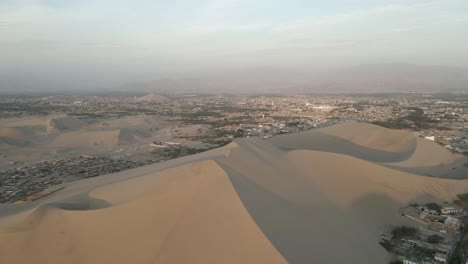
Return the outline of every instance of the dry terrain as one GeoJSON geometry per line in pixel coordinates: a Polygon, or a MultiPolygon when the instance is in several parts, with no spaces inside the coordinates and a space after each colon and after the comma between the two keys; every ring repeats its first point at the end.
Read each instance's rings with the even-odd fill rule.
{"type": "MultiPolygon", "coordinates": [[[[378,243],[380,231],[388,225],[411,224],[399,215],[399,208],[411,202],[450,201],[459,193],[468,192],[468,180],[458,179],[467,174],[463,156],[453,154],[435,143],[414,137],[411,133],[355,122],[350,122],[302,133],[273,137],[266,140],[257,138],[239,139],[227,146],[194,155],[107,175],[66,184],[63,188],[41,199],[28,203],[0,205],[0,263],[344,263],[388,263],[391,257],[378,243]],[[431,168],[438,168],[430,176],[431,168]]],[[[65,121],[63,126],[54,126],[52,130],[82,129],[83,123],[65,121]]],[[[5,137],[21,139],[21,134],[31,132],[10,128],[2,132],[5,137]]],[[[75,138],[77,132],[66,132],[53,139],[54,144],[67,143],[63,137],[75,138]]],[[[118,141],[122,132],[115,132],[116,128],[109,124],[110,142],[118,141]]],[[[99,145],[108,142],[95,135],[85,135],[80,144],[87,142],[88,137],[99,145]]],[[[136,134],[125,139],[140,140],[136,134]]],[[[49,133],[48,129],[39,133],[49,133]]]]}
{"type": "Polygon", "coordinates": [[[177,142],[189,147],[198,148],[207,148],[211,145],[198,141],[192,141],[186,138],[193,138],[199,136],[201,125],[183,125],[168,118],[157,116],[145,115],[97,118],[60,115],[49,115],[45,116],[33,116],[18,118],[0,119],[0,169],[14,167],[24,164],[53,159],[83,155],[103,155],[118,158],[125,156],[131,159],[149,158],[147,153],[155,149],[151,145],[154,141],[163,142],[177,142]]]}

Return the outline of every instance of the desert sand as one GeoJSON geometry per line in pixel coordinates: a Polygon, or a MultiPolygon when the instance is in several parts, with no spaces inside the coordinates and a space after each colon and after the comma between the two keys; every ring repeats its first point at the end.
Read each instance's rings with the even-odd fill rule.
{"type": "Polygon", "coordinates": [[[399,130],[392,130],[366,123],[347,122],[330,127],[308,131],[292,135],[293,134],[279,136],[268,139],[269,142],[281,149],[286,151],[295,150],[311,150],[343,154],[379,164],[384,166],[417,174],[442,178],[463,179],[468,177],[468,157],[460,154],[455,154],[441,146],[431,141],[421,138],[416,137],[407,131],[399,130]]]}
{"type": "Polygon", "coordinates": [[[110,116],[100,117],[86,116],[82,117],[62,115],[54,115],[4,119],[0,120],[0,170],[23,164],[25,165],[32,164],[42,161],[62,158],[70,156],[91,155],[100,155],[118,157],[124,153],[138,160],[148,158],[148,153],[154,148],[150,145],[155,141],[162,142],[178,142],[188,147],[199,148],[208,148],[210,144],[190,139],[198,136],[203,130],[207,130],[207,125],[186,125],[176,128],[173,121],[168,120],[164,117],[143,114],[134,116],[110,116]]]}
{"type": "Polygon", "coordinates": [[[407,168],[426,168],[446,162],[452,165],[460,158],[432,142],[421,140],[406,132],[389,130],[371,125],[352,122],[307,132],[275,137],[265,140],[255,138],[241,139],[221,148],[148,166],[67,184],[59,191],[31,203],[0,205],[0,263],[344,263],[388,263],[391,257],[378,243],[380,232],[389,225],[412,224],[399,215],[399,208],[411,202],[450,201],[459,193],[468,192],[468,180],[443,179],[434,174],[430,177],[418,172],[408,173],[407,168]]]}

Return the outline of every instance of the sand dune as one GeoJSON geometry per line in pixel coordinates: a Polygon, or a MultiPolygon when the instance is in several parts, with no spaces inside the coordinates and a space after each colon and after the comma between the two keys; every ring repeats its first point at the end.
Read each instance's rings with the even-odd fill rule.
{"type": "MultiPolygon", "coordinates": [[[[1,126],[12,127],[26,127],[43,126],[47,126],[47,125],[51,118],[50,116],[32,116],[34,117],[14,118],[8,118],[0,120],[0,124],[1,126]]],[[[59,115],[54,115],[53,118],[63,117],[62,116],[64,115],[57,116],[59,115]]]]}
{"type": "Polygon", "coordinates": [[[420,138],[419,137],[416,150],[411,157],[406,160],[400,162],[385,164],[388,167],[417,174],[444,178],[465,179],[468,177],[468,157],[460,154],[455,154],[431,141],[420,138]]]}
{"type": "Polygon", "coordinates": [[[10,138],[23,139],[27,136],[25,132],[20,129],[16,127],[0,127],[0,137],[6,137],[10,138]]]}
{"type": "Polygon", "coordinates": [[[405,131],[391,130],[370,124],[353,122],[348,122],[329,127],[308,131],[297,134],[289,134],[271,138],[267,141],[280,148],[286,150],[294,150],[298,149],[305,150],[314,150],[344,154],[371,161],[378,162],[397,162],[406,160],[412,155],[416,148],[416,138],[410,133],[405,131]]]}
{"type": "Polygon", "coordinates": [[[78,118],[73,117],[69,116],[65,116],[63,117],[53,118],[49,120],[48,125],[48,131],[58,131],[73,130],[77,130],[84,126],[86,122],[78,118]]]}
{"type": "Polygon", "coordinates": [[[30,144],[30,142],[29,141],[16,138],[6,137],[1,137],[0,135],[0,149],[23,147],[24,147],[30,144]]]}
{"type": "Polygon", "coordinates": [[[350,122],[346,122],[333,126],[327,127],[320,129],[320,132],[326,134],[347,140],[364,147],[389,152],[406,152],[413,151],[416,143],[415,138],[410,132],[402,130],[392,130],[366,123],[350,122]]]}
{"type": "Polygon", "coordinates": [[[22,148],[27,146],[34,145],[39,141],[45,141],[51,133],[53,133],[70,130],[76,130],[82,127],[85,123],[85,122],[74,117],[59,116],[48,119],[42,118],[28,118],[17,120],[3,120],[0,129],[0,144],[22,148]]]}
{"type": "Polygon", "coordinates": [[[68,132],[62,133],[56,136],[52,144],[53,146],[68,147],[98,146],[110,146],[122,144],[130,144],[134,142],[135,137],[131,131],[127,129],[122,129],[118,130],[114,130],[92,131],[78,131],[68,132]]]}
{"type": "Polygon", "coordinates": [[[8,127],[10,126],[6,126],[4,127],[0,127],[0,137],[5,137],[17,139],[21,139],[25,140],[35,136],[46,134],[46,128],[43,126],[16,126],[8,127]]]}
{"type": "MultiPolygon", "coordinates": [[[[7,263],[263,263],[388,263],[390,256],[377,242],[381,231],[389,225],[412,224],[399,215],[398,208],[411,202],[450,201],[456,194],[468,191],[468,180],[451,180],[413,174],[376,160],[398,160],[397,164],[402,168],[421,165],[437,164],[436,159],[424,156],[434,154],[444,160],[454,158],[436,147],[400,131],[390,131],[367,124],[351,123],[300,134],[284,136],[267,140],[251,138],[238,140],[222,148],[127,171],[72,183],[51,195],[31,203],[0,206],[0,261],[7,263]],[[362,159],[372,154],[378,155],[375,159],[362,159]]],[[[113,139],[119,138],[119,131],[112,131],[113,139]]]]}
{"type": "Polygon", "coordinates": [[[31,144],[30,139],[36,135],[41,134],[43,131],[42,127],[38,126],[20,126],[16,127],[0,127],[0,146],[7,147],[17,147],[19,148],[27,146],[31,144]]]}
{"type": "Polygon", "coordinates": [[[282,255],[291,263],[338,263],[346,261],[352,263],[387,263],[389,257],[378,244],[378,233],[388,225],[395,225],[406,221],[398,215],[398,208],[410,202],[449,201],[454,198],[454,194],[465,192],[468,187],[468,182],[424,177],[394,170],[366,161],[340,154],[314,151],[293,151],[285,153],[259,141],[251,140],[241,143],[240,148],[232,150],[229,156],[219,161],[230,177],[241,199],[261,230],[265,233],[282,255]]]}
{"type": "MultiPolygon", "coordinates": [[[[207,161],[170,170],[158,175],[150,174],[128,183],[134,188],[144,188],[149,184],[155,188],[125,202],[121,201],[99,210],[79,210],[79,206],[73,205],[80,201],[62,201],[61,206],[44,204],[27,214],[14,217],[18,226],[10,226],[6,232],[2,228],[1,246],[1,256],[7,263],[66,263],[70,262],[91,263],[287,263],[284,259],[274,248],[249,215],[240,201],[226,174],[213,162],[207,161]],[[22,254],[25,245],[28,245],[28,254],[22,254]]],[[[125,186],[118,186],[113,190],[96,191],[91,195],[112,200],[112,196],[129,195],[125,186]]]]}
{"type": "Polygon", "coordinates": [[[433,142],[422,138],[417,138],[417,146],[412,156],[407,160],[401,162],[395,163],[395,165],[411,167],[432,166],[437,166],[445,164],[450,163],[464,156],[460,154],[454,154],[448,150],[433,142]]]}
{"type": "Polygon", "coordinates": [[[55,138],[53,144],[54,146],[69,147],[95,146],[100,145],[116,145],[120,134],[120,130],[109,130],[107,131],[88,131],[68,132],[60,134],[55,138]]]}
{"type": "Polygon", "coordinates": [[[388,129],[371,124],[354,122],[347,122],[338,125],[304,132],[304,133],[284,135],[267,139],[270,143],[284,150],[313,150],[343,154],[384,165],[385,166],[417,174],[428,176],[457,179],[468,178],[468,157],[458,154],[452,153],[443,147],[431,141],[417,137],[406,131],[388,129]]]}
{"type": "MultiPolygon", "coordinates": [[[[65,155],[111,155],[124,150],[126,155],[130,154],[138,159],[145,155],[150,148],[150,144],[156,140],[165,142],[172,140],[172,134],[162,135],[162,128],[168,128],[168,133],[172,132],[168,123],[163,117],[142,114],[135,116],[99,118],[99,115],[94,117],[90,116],[77,117],[62,115],[53,115],[34,117],[1,119],[0,124],[0,154],[4,159],[0,160],[0,168],[11,168],[13,164],[19,164],[27,162],[35,162],[64,157],[59,154],[65,155]]],[[[186,140],[187,145],[192,144],[186,140]]]]}
{"type": "Polygon", "coordinates": [[[127,129],[120,129],[117,141],[118,144],[125,143],[130,144],[134,142],[135,138],[135,136],[131,130],[127,129]]]}

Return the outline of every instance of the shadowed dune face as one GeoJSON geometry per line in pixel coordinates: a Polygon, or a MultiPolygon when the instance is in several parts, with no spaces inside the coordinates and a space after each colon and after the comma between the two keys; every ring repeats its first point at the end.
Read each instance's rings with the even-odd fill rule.
{"type": "Polygon", "coordinates": [[[59,135],[54,139],[53,144],[57,146],[72,147],[95,146],[109,146],[131,144],[136,141],[136,137],[133,132],[129,129],[120,129],[118,130],[113,130],[91,131],[80,131],[66,132],[59,135]]]}
{"type": "Polygon", "coordinates": [[[64,131],[77,130],[86,125],[86,122],[80,119],[74,117],[68,116],[64,116],[66,117],[62,117],[54,118],[50,119],[48,123],[48,130],[51,131],[64,131]]]}
{"type": "MultiPolygon", "coordinates": [[[[343,209],[327,202],[322,205],[314,205],[303,203],[294,203],[282,198],[252,182],[245,178],[232,174],[231,179],[247,209],[259,227],[289,263],[338,263],[342,262],[359,263],[387,263],[390,257],[386,251],[378,245],[378,234],[382,231],[377,228],[390,224],[400,224],[397,213],[386,219],[382,214],[383,221],[379,222],[374,218],[365,218],[370,213],[366,210],[397,208],[396,203],[385,197],[378,200],[374,206],[362,206],[358,205],[343,209]],[[360,209],[367,214],[358,214],[356,209],[360,209]],[[369,222],[374,223],[371,229],[369,226],[369,222]]],[[[362,198],[367,202],[375,197],[362,198]]]]}
{"type": "Polygon", "coordinates": [[[416,144],[412,145],[413,148],[400,152],[392,152],[375,149],[360,145],[345,139],[319,132],[309,133],[310,132],[305,132],[302,140],[291,142],[285,142],[280,139],[275,139],[271,141],[271,143],[285,150],[294,150],[299,149],[308,150],[312,150],[336,153],[353,156],[358,158],[375,162],[384,162],[389,163],[405,161],[410,158],[416,148],[416,144]]]}
{"type": "MultiPolygon", "coordinates": [[[[66,203],[68,208],[60,208],[65,203],[55,203],[41,208],[40,220],[36,210],[29,213],[13,216],[15,225],[36,219],[36,224],[27,228],[19,229],[11,222],[0,221],[0,252],[3,260],[9,263],[100,263],[287,263],[270,242],[258,228],[240,201],[226,174],[213,161],[205,161],[200,163],[187,165],[159,173],[142,176],[141,181],[132,183],[133,179],[127,181],[134,188],[142,188],[149,185],[155,189],[148,188],[142,193],[126,193],[127,199],[115,199],[120,194],[113,191],[111,185],[102,191],[96,190],[93,195],[115,201],[112,206],[95,210],[80,210],[84,208],[70,208],[71,200],[66,203]],[[22,253],[26,246],[27,254],[22,253]]],[[[117,188],[117,192],[124,191],[117,188]]]]}
{"type": "Polygon", "coordinates": [[[417,137],[406,131],[392,130],[374,125],[354,122],[347,122],[338,125],[304,132],[297,134],[284,135],[268,139],[267,141],[281,149],[288,151],[295,150],[311,150],[341,154],[376,163],[399,170],[421,175],[441,178],[464,179],[468,178],[468,161],[468,157],[458,154],[454,154],[443,147],[433,142],[417,137]]]}
{"type": "Polygon", "coordinates": [[[393,169],[410,173],[415,174],[428,176],[432,177],[452,179],[468,179],[468,157],[462,157],[449,163],[443,163],[439,165],[425,166],[416,167],[410,166],[402,166],[395,164],[382,164],[382,165],[393,169]]]}
{"type": "MultiPolygon", "coordinates": [[[[9,167],[9,162],[35,162],[43,160],[62,158],[60,154],[69,155],[108,154],[121,148],[129,150],[130,154],[137,156],[149,149],[152,142],[156,141],[169,142],[170,122],[161,117],[141,115],[122,117],[78,116],[55,115],[0,120],[0,150],[6,152],[0,154],[6,156],[10,161],[0,161],[0,167],[9,167]]],[[[185,139],[181,141],[191,144],[191,140],[185,139]]]]}
{"type": "Polygon", "coordinates": [[[349,122],[330,127],[293,134],[279,136],[268,139],[268,142],[284,150],[313,150],[343,154],[353,156],[358,158],[375,162],[384,162],[389,163],[405,161],[412,156],[417,146],[417,142],[415,137],[411,133],[403,131],[393,131],[373,125],[353,122],[349,122]]]}
{"type": "Polygon", "coordinates": [[[41,126],[24,126],[10,127],[4,126],[6,127],[0,127],[0,145],[3,144],[16,147],[25,147],[31,144],[30,139],[32,137],[45,133],[45,127],[41,126]]]}
{"type": "Polygon", "coordinates": [[[15,127],[0,127],[0,136],[3,137],[13,138],[18,139],[22,139],[26,137],[27,136],[26,133],[19,128],[15,127]]]}
{"type": "Polygon", "coordinates": [[[104,200],[94,199],[85,199],[87,200],[79,201],[64,202],[56,203],[52,203],[47,205],[47,206],[52,207],[64,210],[77,211],[96,210],[106,208],[112,206],[112,204],[104,200]]]}
{"type": "Polygon", "coordinates": [[[411,202],[448,201],[454,198],[454,194],[466,191],[468,187],[467,181],[460,185],[455,181],[430,178],[406,173],[386,168],[376,164],[340,154],[311,151],[294,151],[285,153],[274,147],[254,140],[239,142],[240,148],[232,151],[229,157],[217,160],[221,167],[226,171],[245,206],[259,227],[289,263],[338,263],[346,261],[352,263],[387,263],[390,257],[378,243],[379,233],[390,225],[411,224],[399,215],[399,208],[411,202]]]}
{"type": "Polygon", "coordinates": [[[379,234],[390,225],[413,224],[399,215],[399,207],[412,202],[451,201],[458,193],[468,192],[468,181],[435,178],[408,173],[404,169],[419,169],[419,165],[434,166],[435,157],[426,155],[438,154],[442,164],[452,164],[455,157],[434,145],[409,137],[402,144],[392,139],[372,148],[373,143],[393,134],[380,128],[373,130],[373,126],[352,123],[306,133],[281,137],[277,140],[243,139],[219,149],[128,171],[75,182],[52,194],[29,204],[0,205],[0,261],[7,263],[260,263],[388,263],[391,256],[378,244],[379,234]],[[345,135],[347,125],[354,136],[345,135]],[[382,163],[393,159],[398,162],[382,163]],[[369,132],[369,139],[364,135],[369,132]]]}
{"type": "Polygon", "coordinates": [[[1,148],[0,149],[12,147],[24,147],[31,143],[28,141],[14,138],[4,137],[0,137],[0,147],[3,145],[3,148],[1,148]]]}
{"type": "Polygon", "coordinates": [[[415,138],[410,132],[402,130],[392,130],[371,124],[354,122],[350,121],[333,126],[331,126],[320,129],[321,133],[341,138],[354,143],[369,148],[389,152],[403,153],[413,151],[416,143],[415,138]]]}
{"type": "Polygon", "coordinates": [[[458,154],[454,154],[442,147],[430,141],[424,139],[418,138],[418,144],[415,152],[409,159],[395,163],[383,164],[387,167],[411,173],[443,178],[462,179],[466,179],[468,176],[468,157],[458,154]]]}

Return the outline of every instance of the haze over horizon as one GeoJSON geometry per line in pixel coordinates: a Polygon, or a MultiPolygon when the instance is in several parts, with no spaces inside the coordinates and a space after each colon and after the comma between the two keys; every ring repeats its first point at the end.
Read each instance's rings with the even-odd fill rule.
{"type": "Polygon", "coordinates": [[[461,0],[431,1],[359,1],[355,0],[322,2],[299,0],[286,2],[277,0],[173,1],[114,1],[2,0],[0,4],[0,92],[24,90],[28,91],[94,89],[94,88],[167,91],[192,88],[198,91],[283,91],[289,89],[296,91],[393,91],[420,90],[455,91],[468,89],[468,35],[464,33],[468,25],[468,2],[461,0]]]}

